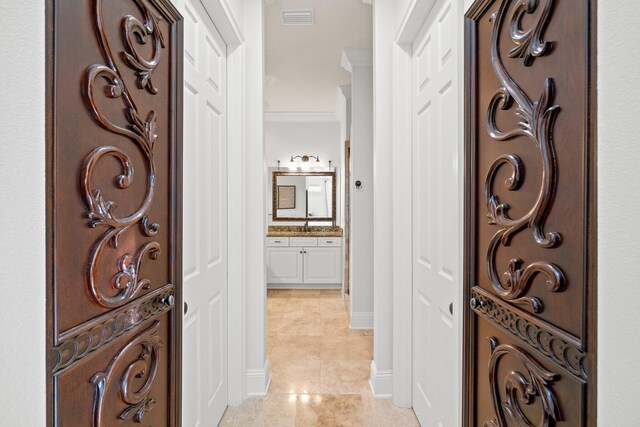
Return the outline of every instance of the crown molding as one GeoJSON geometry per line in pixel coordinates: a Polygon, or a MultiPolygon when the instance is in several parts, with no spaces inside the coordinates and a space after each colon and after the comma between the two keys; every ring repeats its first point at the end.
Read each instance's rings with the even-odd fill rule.
{"type": "Polygon", "coordinates": [[[372,49],[364,48],[344,48],[341,61],[341,66],[346,70],[351,73],[354,67],[372,67],[373,63],[373,53],[372,49]]]}
{"type": "Polygon", "coordinates": [[[330,123],[336,122],[340,121],[334,112],[265,112],[264,116],[265,122],[276,123],[330,123]]]}

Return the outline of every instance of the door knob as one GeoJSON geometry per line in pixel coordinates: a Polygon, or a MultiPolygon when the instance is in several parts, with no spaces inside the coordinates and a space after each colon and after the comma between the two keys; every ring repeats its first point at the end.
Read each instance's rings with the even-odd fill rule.
{"type": "Polygon", "coordinates": [[[168,307],[171,307],[175,301],[176,300],[173,295],[167,295],[167,296],[159,298],[157,300],[160,304],[165,305],[168,307]]]}
{"type": "Polygon", "coordinates": [[[161,304],[168,306],[172,306],[174,304],[175,300],[175,299],[173,295],[169,295],[164,297],[159,298],[158,302],[161,304]]]}
{"type": "Polygon", "coordinates": [[[188,310],[188,305],[186,301],[184,303],[184,314],[186,314],[188,310]]]}
{"type": "Polygon", "coordinates": [[[453,315],[453,303],[452,301],[449,305],[449,310],[451,315],[453,315]]]}
{"type": "Polygon", "coordinates": [[[482,300],[479,300],[475,298],[471,298],[470,301],[470,305],[472,309],[476,309],[478,307],[484,307],[486,304],[486,302],[482,300]]]}

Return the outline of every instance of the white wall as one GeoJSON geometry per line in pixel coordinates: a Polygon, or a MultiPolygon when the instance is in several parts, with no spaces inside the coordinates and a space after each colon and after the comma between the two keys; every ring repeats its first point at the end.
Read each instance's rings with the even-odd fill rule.
{"type": "Polygon", "coordinates": [[[0,312],[0,322],[3,326],[3,344],[0,348],[0,365],[3,369],[0,384],[0,424],[8,426],[45,426],[46,372],[45,367],[45,126],[45,2],[17,2],[5,1],[0,3],[0,77],[3,83],[2,97],[0,101],[0,140],[2,145],[0,159],[0,221],[2,228],[0,235],[0,269],[2,273],[2,308],[0,312]]]}
{"type": "Polygon", "coordinates": [[[638,356],[640,349],[638,303],[640,299],[640,287],[637,282],[637,264],[640,257],[640,227],[638,217],[640,210],[640,149],[638,129],[640,113],[640,83],[639,79],[640,57],[634,53],[634,45],[640,38],[640,13],[636,0],[621,0],[614,2],[598,1],[598,142],[598,368],[598,422],[604,426],[630,426],[638,424],[636,393],[640,384],[640,376],[637,371],[638,356]]]}
{"type": "MultiPolygon", "coordinates": [[[[281,170],[288,171],[290,157],[298,155],[312,155],[320,157],[321,162],[317,164],[311,159],[310,167],[317,167],[328,168],[330,160],[333,168],[338,172],[336,225],[342,225],[342,186],[343,178],[341,174],[341,165],[343,158],[341,154],[341,132],[340,123],[337,117],[329,121],[324,113],[317,115],[322,118],[318,121],[300,121],[299,115],[292,112],[290,122],[279,113],[277,119],[271,119],[267,116],[264,127],[265,137],[265,154],[266,172],[264,180],[268,196],[266,200],[267,225],[274,225],[271,219],[272,202],[271,197],[272,173],[277,165],[277,160],[281,160],[281,170]]],[[[292,223],[280,222],[276,225],[298,225],[301,223],[292,223]]],[[[301,164],[298,159],[297,165],[301,164]]]]}
{"type": "MultiPolygon", "coordinates": [[[[265,137],[265,160],[268,167],[277,167],[277,160],[281,160],[281,168],[288,168],[291,155],[310,155],[319,156],[323,167],[327,167],[330,159],[333,167],[340,167],[341,158],[340,153],[340,125],[336,117],[335,121],[329,122],[271,122],[267,120],[264,127],[265,137]]],[[[314,162],[311,166],[317,166],[314,162]]]]}
{"type": "Polygon", "coordinates": [[[393,355],[393,227],[393,176],[392,172],[393,142],[392,126],[393,122],[393,41],[395,27],[389,17],[395,15],[394,0],[378,0],[373,4],[374,24],[374,140],[373,144],[374,156],[374,169],[373,173],[374,185],[374,252],[373,256],[374,294],[374,356],[371,375],[371,383],[374,395],[381,397],[390,397],[393,393],[392,375],[393,355]]]}
{"type": "Polygon", "coordinates": [[[372,53],[370,49],[345,49],[343,64],[352,72],[352,106],[351,159],[352,164],[351,185],[351,241],[350,292],[351,328],[373,328],[373,238],[374,234],[373,215],[373,192],[374,188],[373,175],[373,86],[372,53]],[[362,189],[356,189],[354,183],[358,180],[362,182],[362,189]]]}
{"type": "Polygon", "coordinates": [[[265,258],[265,218],[264,211],[255,207],[265,206],[265,192],[262,184],[265,171],[264,165],[265,147],[264,143],[263,82],[264,77],[263,36],[263,0],[244,0],[244,22],[246,71],[245,84],[245,135],[244,170],[245,208],[244,246],[243,251],[245,263],[246,321],[246,367],[247,383],[246,387],[248,395],[265,395],[269,382],[269,370],[266,351],[266,289],[265,258]]]}

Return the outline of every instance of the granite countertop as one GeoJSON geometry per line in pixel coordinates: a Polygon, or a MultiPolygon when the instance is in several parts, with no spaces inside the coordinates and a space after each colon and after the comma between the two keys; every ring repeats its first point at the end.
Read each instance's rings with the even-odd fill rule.
{"type": "Polygon", "coordinates": [[[337,226],[310,226],[305,228],[304,226],[269,226],[268,228],[267,237],[343,237],[343,231],[341,227],[337,226]]]}

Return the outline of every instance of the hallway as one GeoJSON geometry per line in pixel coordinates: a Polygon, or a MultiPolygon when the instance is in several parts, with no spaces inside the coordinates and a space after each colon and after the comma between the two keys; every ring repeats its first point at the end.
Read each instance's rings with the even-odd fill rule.
{"type": "Polygon", "coordinates": [[[267,300],[268,353],[271,371],[271,382],[267,398],[250,398],[241,406],[228,408],[220,425],[225,426],[397,426],[409,427],[419,425],[411,409],[397,409],[390,400],[377,400],[373,398],[368,382],[373,349],[373,337],[371,331],[350,330],[340,291],[328,290],[269,290],[267,300]]]}

